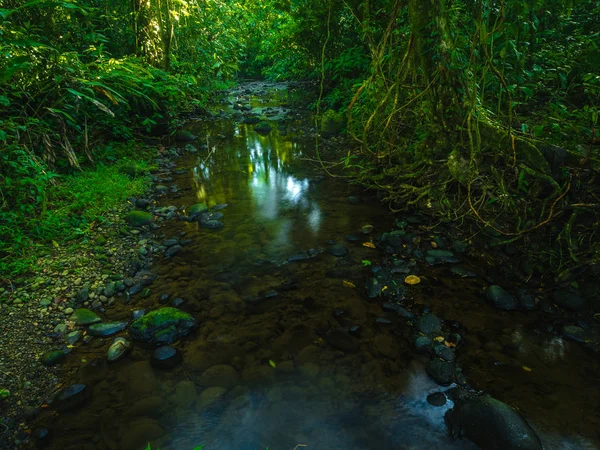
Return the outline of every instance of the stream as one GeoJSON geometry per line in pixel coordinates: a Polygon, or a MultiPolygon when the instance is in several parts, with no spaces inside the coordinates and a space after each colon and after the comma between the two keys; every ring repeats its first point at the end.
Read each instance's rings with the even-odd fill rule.
{"type": "Polygon", "coordinates": [[[56,413],[45,411],[37,420],[52,430],[53,438],[43,448],[67,450],[142,450],[151,441],[153,450],[186,450],[204,443],[204,450],[355,449],[476,449],[475,443],[450,437],[443,415],[454,405],[450,399],[435,407],[426,398],[455,386],[440,386],[425,372],[430,357],[415,352],[413,343],[417,318],[430,311],[444,321],[444,330],[460,334],[462,345],[456,348],[457,361],[468,383],[519,410],[540,437],[546,449],[600,449],[600,363],[596,355],[556,333],[542,311],[498,311],[488,304],[482,291],[492,282],[512,288],[502,263],[479,251],[456,253],[459,263],[429,264],[406,257],[397,274],[420,276],[421,283],[405,286],[403,305],[416,317],[403,317],[384,303],[392,300],[366,294],[376,266],[392,258],[380,246],[379,236],[403,221],[403,227],[434,248],[453,248],[453,241],[470,241],[450,225],[435,226],[427,216],[395,216],[372,195],[344,179],[327,177],[314,162],[314,140],[306,123],[307,112],[293,109],[295,98],[303,95],[282,84],[250,83],[232,90],[214,110],[216,120],[191,122],[185,128],[199,138],[191,143],[199,150],[174,159],[169,172],[160,171],[169,193],[158,197],[156,207],[176,206],[179,212],[201,202],[223,214],[221,229],[202,228],[197,221],[161,220],[150,239],[159,242],[175,239],[183,246],[172,258],[156,257],[151,273],[155,276],[147,296],[132,294],[130,303],[121,299],[105,311],[107,320],[131,320],[133,311],[176,305],[196,318],[197,328],[172,344],[182,355],[182,362],[169,369],[157,369],[149,363],[155,346],[134,342],[130,353],[113,364],[105,360],[112,337],[78,345],[65,367],[71,382],[86,384],[89,394],[84,406],[56,413]],[[264,114],[273,130],[261,134],[239,120],[253,112],[264,114]],[[233,108],[237,102],[251,105],[251,112],[233,108]],[[468,276],[460,276],[449,268],[459,266],[468,276]]]}

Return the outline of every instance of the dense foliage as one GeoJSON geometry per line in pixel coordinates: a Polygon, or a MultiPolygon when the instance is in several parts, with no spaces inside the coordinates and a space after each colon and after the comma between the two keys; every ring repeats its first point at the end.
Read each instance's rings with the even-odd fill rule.
{"type": "MultiPolygon", "coordinates": [[[[309,78],[319,81],[322,91],[316,112],[347,117],[347,128],[357,145],[341,161],[357,180],[380,191],[393,207],[419,206],[447,219],[470,215],[507,243],[562,216],[562,224],[552,238],[565,243],[572,261],[598,253],[593,244],[575,244],[576,216],[586,217],[587,226],[597,220],[597,198],[575,199],[572,194],[589,186],[590,196],[598,194],[593,182],[598,159],[593,146],[600,141],[598,118],[600,109],[600,6],[593,0],[476,1],[468,0],[276,0],[250,1],[204,0],[106,0],[6,0],[0,10],[0,192],[1,252],[10,259],[33,241],[45,244],[58,236],[39,226],[57,210],[49,199],[49,187],[66,182],[64,175],[80,168],[141,157],[109,142],[127,142],[148,134],[163,134],[172,131],[176,113],[202,106],[214,83],[232,80],[241,75],[279,80],[309,78]],[[571,204],[588,205],[565,215],[571,204]]],[[[90,220],[73,211],[77,224],[90,220]]]]}

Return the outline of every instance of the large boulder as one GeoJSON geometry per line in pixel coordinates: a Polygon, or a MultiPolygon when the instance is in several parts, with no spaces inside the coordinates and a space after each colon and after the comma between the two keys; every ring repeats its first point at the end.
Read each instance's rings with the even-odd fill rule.
{"type": "Polygon", "coordinates": [[[477,397],[467,397],[456,401],[454,408],[446,413],[445,420],[453,436],[469,439],[484,450],[542,450],[543,448],[540,440],[532,428],[519,413],[507,404],[488,396],[481,396],[477,397]]]}
{"type": "Polygon", "coordinates": [[[134,339],[155,344],[168,344],[183,336],[189,334],[196,325],[195,319],[189,314],[176,308],[168,307],[164,307],[149,313],[133,322],[130,328],[130,331],[134,339]]]}

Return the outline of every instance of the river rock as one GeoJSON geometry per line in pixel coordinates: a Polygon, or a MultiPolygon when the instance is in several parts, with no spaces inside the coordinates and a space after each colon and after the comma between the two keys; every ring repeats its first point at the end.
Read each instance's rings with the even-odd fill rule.
{"type": "Polygon", "coordinates": [[[61,412],[75,408],[82,405],[86,401],[90,394],[90,391],[85,384],[73,384],[62,390],[57,394],[52,403],[52,407],[56,410],[61,412]]]}
{"type": "Polygon", "coordinates": [[[178,406],[183,408],[187,408],[191,406],[196,402],[197,398],[196,386],[195,386],[194,382],[187,380],[183,380],[178,383],[175,388],[175,402],[178,406]]]}
{"type": "Polygon", "coordinates": [[[182,358],[181,353],[175,348],[171,346],[161,346],[154,351],[151,358],[150,362],[153,367],[163,369],[170,369],[175,367],[181,362],[182,358]]]}
{"type": "Polygon", "coordinates": [[[145,211],[135,210],[129,213],[125,216],[125,220],[130,226],[135,227],[140,227],[145,225],[149,225],[152,223],[153,215],[145,211]]]}
{"type": "Polygon", "coordinates": [[[207,387],[220,387],[230,389],[239,383],[240,377],[237,371],[232,366],[226,365],[215,365],[204,371],[199,379],[200,384],[207,387]]]}
{"type": "Polygon", "coordinates": [[[445,420],[452,434],[460,438],[466,437],[484,450],[543,450],[542,445],[534,430],[518,412],[506,404],[488,396],[480,396],[480,397],[463,399],[455,402],[455,407],[446,413],[445,420]]]}
{"type": "Polygon", "coordinates": [[[179,338],[188,335],[196,325],[196,321],[191,315],[176,308],[170,307],[166,307],[150,312],[133,322],[130,328],[131,335],[137,340],[157,344],[168,344],[179,338]]]}
{"type": "Polygon", "coordinates": [[[74,330],[66,335],[65,340],[68,345],[72,345],[76,343],[81,338],[83,334],[81,330],[74,330]]]}
{"type": "Polygon", "coordinates": [[[91,336],[98,337],[107,337],[117,333],[123,330],[127,327],[128,323],[129,322],[124,321],[120,322],[99,323],[92,325],[88,328],[88,332],[91,336]]]}
{"type": "Polygon", "coordinates": [[[487,289],[486,295],[488,299],[496,309],[505,311],[509,311],[516,310],[518,306],[518,302],[513,296],[508,293],[501,287],[497,285],[492,285],[487,289]]]}
{"type": "Polygon", "coordinates": [[[395,312],[399,316],[408,319],[412,319],[416,316],[407,309],[398,303],[387,302],[382,305],[382,310],[390,312],[395,312]]]}
{"type": "Polygon", "coordinates": [[[447,402],[446,395],[442,392],[436,392],[427,396],[427,401],[430,405],[438,407],[444,406],[447,402]]]}
{"type": "Polygon", "coordinates": [[[60,349],[46,352],[41,358],[41,363],[46,366],[52,366],[58,364],[64,360],[66,356],[71,351],[68,349],[60,349]]]}
{"type": "Polygon", "coordinates": [[[254,129],[257,133],[265,135],[271,132],[272,128],[268,123],[263,122],[263,123],[258,124],[254,129]]]}
{"type": "Polygon", "coordinates": [[[453,350],[445,345],[441,344],[438,345],[433,348],[434,354],[439,358],[445,361],[450,361],[450,362],[455,360],[455,354],[453,350]]]}
{"type": "Polygon", "coordinates": [[[76,325],[88,325],[95,324],[101,322],[101,318],[97,314],[90,310],[86,308],[79,308],[74,311],[70,318],[76,325]]]}
{"type": "Polygon", "coordinates": [[[562,327],[562,334],[568,339],[581,343],[585,343],[588,338],[586,331],[582,328],[578,326],[572,325],[567,325],[562,327]]]}
{"type": "Polygon", "coordinates": [[[88,300],[89,296],[89,286],[85,286],[81,289],[80,289],[76,296],[76,303],[79,305],[83,304],[84,302],[88,300]]]}
{"type": "Polygon", "coordinates": [[[588,305],[587,300],[580,296],[580,295],[576,290],[569,288],[565,289],[559,289],[553,293],[553,300],[555,304],[563,308],[574,311],[581,311],[587,309],[588,305]]]}
{"type": "Polygon", "coordinates": [[[335,244],[330,246],[328,250],[330,254],[336,257],[342,257],[347,255],[348,253],[348,249],[344,246],[340,244],[335,244]]]}
{"type": "Polygon", "coordinates": [[[436,334],[440,333],[441,329],[441,321],[437,316],[432,313],[427,313],[420,317],[417,323],[417,328],[421,333],[426,334],[436,334]]]}
{"type": "Polygon", "coordinates": [[[326,335],[325,339],[329,345],[338,350],[345,352],[354,352],[358,350],[358,341],[345,331],[340,329],[336,330],[332,330],[326,335]]]}
{"type": "Polygon", "coordinates": [[[195,220],[201,216],[204,213],[208,211],[208,206],[204,203],[196,203],[189,208],[188,213],[188,219],[191,221],[195,220]]]}
{"type": "Polygon", "coordinates": [[[130,350],[131,344],[128,340],[122,337],[118,337],[114,339],[107,352],[107,357],[108,361],[112,362],[117,360],[121,358],[130,350]]]}
{"type": "Polygon", "coordinates": [[[184,248],[183,247],[179,245],[173,245],[171,246],[165,250],[164,255],[167,258],[171,257],[175,255],[180,251],[184,248]]]}
{"type": "Polygon", "coordinates": [[[443,361],[439,359],[433,359],[429,361],[426,367],[426,372],[434,381],[443,386],[450,385],[454,381],[454,377],[456,369],[456,363],[443,361]]]}
{"type": "Polygon", "coordinates": [[[140,417],[140,418],[132,422],[127,425],[127,431],[123,436],[120,442],[119,450],[138,450],[150,447],[155,448],[156,440],[163,436],[164,432],[157,421],[146,417],[140,417]]]}
{"type": "Polygon", "coordinates": [[[200,221],[198,225],[202,228],[209,229],[219,229],[224,227],[223,223],[217,220],[209,220],[205,221],[200,221]]]}
{"type": "Polygon", "coordinates": [[[227,393],[227,389],[219,387],[213,387],[204,390],[200,395],[197,403],[197,407],[200,411],[208,408],[218,401],[227,393]]]}

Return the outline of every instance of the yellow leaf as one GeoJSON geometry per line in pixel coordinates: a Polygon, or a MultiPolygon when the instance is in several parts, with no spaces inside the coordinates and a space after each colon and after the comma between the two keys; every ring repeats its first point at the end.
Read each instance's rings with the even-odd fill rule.
{"type": "Polygon", "coordinates": [[[456,347],[456,343],[447,341],[444,341],[444,345],[449,348],[453,348],[456,347]]]}
{"type": "Polygon", "coordinates": [[[356,287],[353,283],[349,281],[343,280],[343,286],[351,288],[355,288],[356,287]]]}
{"type": "Polygon", "coordinates": [[[383,292],[388,289],[388,288],[387,284],[386,286],[382,286],[384,287],[381,289],[381,292],[383,292]]]}
{"type": "Polygon", "coordinates": [[[438,247],[437,243],[434,241],[431,242],[431,247],[435,249],[439,248],[438,247]]]}
{"type": "Polygon", "coordinates": [[[439,342],[444,342],[445,340],[446,339],[442,336],[438,336],[434,338],[434,341],[439,342]]]}
{"type": "Polygon", "coordinates": [[[527,366],[522,366],[522,369],[527,372],[531,372],[533,369],[527,366]]]}
{"type": "Polygon", "coordinates": [[[421,280],[418,276],[414,275],[410,275],[406,277],[404,281],[406,284],[413,285],[418,284],[422,281],[421,280]]]}
{"type": "Polygon", "coordinates": [[[270,360],[269,359],[269,363],[271,367],[276,368],[276,363],[274,361],[270,360]]]}
{"type": "Polygon", "coordinates": [[[67,345],[66,347],[71,349],[75,347],[72,345],[67,345]]]}
{"type": "Polygon", "coordinates": [[[365,247],[372,248],[376,248],[375,244],[374,244],[371,242],[364,242],[362,245],[365,247]]]}
{"type": "Polygon", "coordinates": [[[59,248],[59,245],[57,241],[53,240],[52,239],[52,243],[55,248],[59,248]]]}

